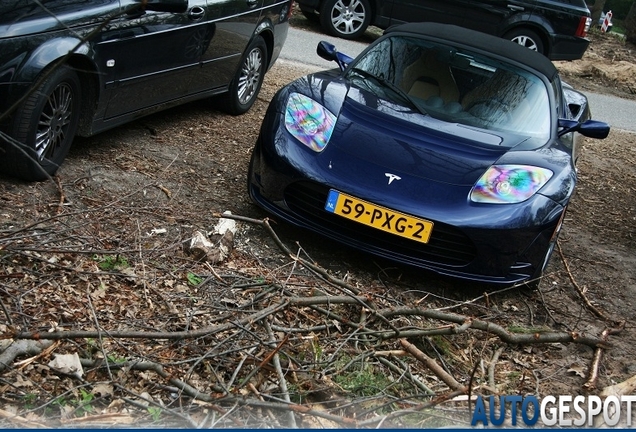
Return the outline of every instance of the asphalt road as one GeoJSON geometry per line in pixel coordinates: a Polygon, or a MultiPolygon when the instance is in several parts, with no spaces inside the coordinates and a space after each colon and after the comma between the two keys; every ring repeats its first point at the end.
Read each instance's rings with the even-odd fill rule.
{"type": "MultiPolygon", "coordinates": [[[[339,51],[353,57],[357,56],[369,44],[341,39],[317,33],[294,28],[290,28],[288,37],[280,55],[280,59],[300,63],[316,70],[336,67],[335,63],[324,60],[316,54],[316,47],[322,39],[335,45],[339,51]]],[[[585,92],[588,98],[594,119],[607,122],[614,128],[636,132],[636,102],[611,96],[585,92]]]]}

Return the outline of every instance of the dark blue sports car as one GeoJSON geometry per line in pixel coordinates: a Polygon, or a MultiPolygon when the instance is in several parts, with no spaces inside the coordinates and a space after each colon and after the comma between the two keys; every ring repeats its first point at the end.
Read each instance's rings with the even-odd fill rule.
{"type": "Polygon", "coordinates": [[[264,209],[291,223],[309,229],[360,250],[450,276],[495,284],[537,283],[551,255],[578,178],[575,166],[583,137],[606,138],[610,126],[591,119],[586,97],[560,81],[557,70],[547,58],[509,41],[454,26],[422,23],[393,27],[353,60],[323,41],[318,48],[320,56],[337,62],[341,68],[305,76],[282,88],[270,103],[251,159],[248,184],[251,198],[264,209]]]}

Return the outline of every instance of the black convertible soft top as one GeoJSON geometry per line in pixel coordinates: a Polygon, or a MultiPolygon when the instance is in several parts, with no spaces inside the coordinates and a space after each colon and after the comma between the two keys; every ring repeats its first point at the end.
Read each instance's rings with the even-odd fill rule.
{"type": "Polygon", "coordinates": [[[543,74],[552,82],[558,72],[550,60],[543,55],[508,40],[472,30],[453,25],[434,23],[408,23],[390,27],[383,34],[408,33],[430,37],[442,41],[447,41],[502,57],[527,66],[543,74]]]}

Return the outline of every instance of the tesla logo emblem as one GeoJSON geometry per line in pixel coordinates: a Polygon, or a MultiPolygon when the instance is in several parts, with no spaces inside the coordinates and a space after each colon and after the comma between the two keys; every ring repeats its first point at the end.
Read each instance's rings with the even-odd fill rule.
{"type": "Polygon", "coordinates": [[[401,180],[401,177],[398,176],[391,173],[385,173],[385,175],[388,179],[388,183],[389,185],[395,180],[401,180]]]}

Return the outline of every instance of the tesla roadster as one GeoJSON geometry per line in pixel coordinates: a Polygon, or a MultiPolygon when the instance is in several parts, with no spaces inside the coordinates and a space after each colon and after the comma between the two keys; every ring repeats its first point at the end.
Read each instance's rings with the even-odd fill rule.
{"type": "Polygon", "coordinates": [[[556,68],[547,58],[506,40],[454,26],[413,22],[391,28],[354,59],[337,51],[334,46],[321,41],[317,54],[340,65],[336,69],[308,75],[281,88],[270,103],[251,158],[248,183],[250,198],[269,212],[286,221],[358,249],[400,262],[459,278],[496,284],[538,283],[552,253],[577,180],[576,163],[584,137],[605,138],[609,132],[608,124],[592,120],[586,97],[561,81],[556,68]]]}

